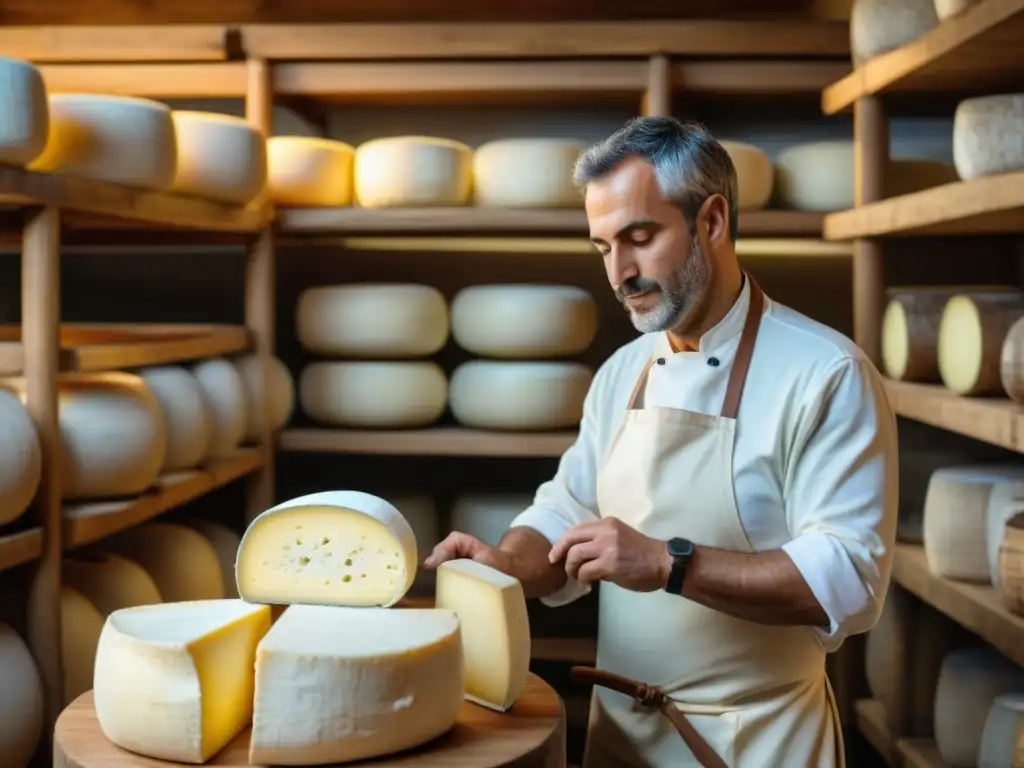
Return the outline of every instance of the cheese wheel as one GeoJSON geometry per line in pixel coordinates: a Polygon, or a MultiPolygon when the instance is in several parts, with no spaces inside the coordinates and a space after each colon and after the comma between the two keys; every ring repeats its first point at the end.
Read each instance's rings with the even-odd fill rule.
{"type": "Polygon", "coordinates": [[[980,583],[991,583],[986,527],[989,501],[993,488],[998,485],[1024,481],[1024,466],[1012,465],[946,467],[935,471],[929,483],[924,510],[924,543],[926,558],[930,572],[935,576],[980,583]]]}
{"type": "Polygon", "coordinates": [[[986,515],[987,546],[990,575],[992,584],[999,587],[999,553],[1004,539],[1007,521],[1019,514],[1024,514],[1024,479],[999,483],[993,486],[989,496],[986,515]]]}
{"type": "Polygon", "coordinates": [[[0,389],[0,451],[0,525],[5,525],[19,518],[30,505],[38,489],[42,471],[42,457],[38,436],[31,418],[20,400],[11,392],[0,389]]]}
{"type": "Polygon", "coordinates": [[[1024,615],[1024,513],[1012,516],[1006,523],[999,551],[998,568],[998,592],[1003,603],[1011,613],[1024,615]]]}
{"type": "Polygon", "coordinates": [[[37,171],[72,175],[149,190],[167,190],[173,186],[178,161],[174,125],[169,107],[154,101],[122,96],[87,94],[50,94],[49,99],[49,132],[45,151],[28,166],[37,171]]]}
{"type": "MultiPolygon", "coordinates": [[[[425,559],[442,539],[439,510],[433,499],[428,496],[419,494],[383,494],[393,506],[400,511],[412,529],[416,543],[419,561],[425,559]]],[[[418,569],[411,589],[419,591],[429,587],[434,583],[435,570],[418,569]]]]}
{"type": "Polygon", "coordinates": [[[914,40],[935,27],[938,23],[934,0],[856,0],[851,10],[850,25],[850,43],[853,62],[856,66],[873,57],[900,47],[914,40]]]}
{"type": "Polygon", "coordinates": [[[977,764],[978,768],[1002,768],[1017,765],[1016,758],[1019,739],[1024,731],[1024,692],[996,696],[986,719],[982,735],[977,764]]]}
{"type": "Polygon", "coordinates": [[[938,346],[938,329],[945,303],[955,290],[938,288],[894,292],[885,310],[882,326],[882,360],[886,375],[895,380],[933,382],[939,381],[937,354],[938,346]]]}
{"type": "Polygon", "coordinates": [[[247,389],[242,374],[225,358],[213,358],[201,362],[192,368],[192,373],[201,387],[210,411],[212,427],[208,453],[208,458],[225,458],[232,455],[244,439],[249,422],[247,389]]]}
{"type": "Polygon", "coordinates": [[[476,205],[517,208],[578,208],[583,206],[583,197],[573,182],[573,170],[577,159],[586,146],[582,142],[570,140],[534,138],[494,140],[477,148],[473,155],[473,189],[476,205]]]}
{"type": "Polygon", "coordinates": [[[551,430],[568,428],[579,423],[582,416],[583,404],[593,376],[592,370],[578,363],[469,361],[458,367],[451,377],[449,403],[452,413],[461,424],[477,428],[497,430],[551,430]]]}
{"type": "Polygon", "coordinates": [[[224,597],[231,598],[238,598],[234,572],[237,554],[241,541],[241,536],[233,530],[222,524],[207,520],[189,520],[186,525],[202,535],[210,543],[217,555],[221,570],[224,597]]]}
{"type": "Polygon", "coordinates": [[[44,707],[42,685],[35,662],[25,643],[15,631],[5,624],[0,624],[0,752],[8,768],[27,768],[43,733],[44,707]]]}
{"type": "Polygon", "coordinates": [[[899,495],[898,540],[923,544],[923,516],[928,487],[934,472],[941,467],[971,464],[977,457],[968,449],[953,450],[943,447],[919,446],[904,444],[899,451],[899,495]]]}
{"type": "Polygon", "coordinates": [[[296,136],[276,136],[266,141],[270,198],[275,205],[286,207],[339,207],[352,205],[353,196],[353,176],[354,148],[344,143],[327,139],[296,136]]]}
{"type": "Polygon", "coordinates": [[[167,523],[148,523],[119,534],[103,542],[103,548],[135,561],[148,572],[166,602],[213,599],[224,597],[223,585],[224,581],[217,552],[204,536],[189,527],[167,523]]]}
{"type": "Polygon", "coordinates": [[[946,303],[940,323],[938,358],[940,375],[946,387],[958,395],[984,395],[1003,394],[1001,379],[1001,355],[1003,343],[1009,330],[1016,321],[1024,316],[1024,292],[1012,290],[998,293],[960,294],[953,297],[946,303]]]}
{"type": "Polygon", "coordinates": [[[961,14],[969,8],[976,4],[979,0],[934,0],[935,9],[938,19],[941,21],[961,14]]]}
{"type": "Polygon", "coordinates": [[[1024,170],[1024,93],[982,96],[959,102],[954,116],[953,137],[953,156],[955,166],[961,178],[967,180],[1004,173],[1024,170]]]}
{"type": "Polygon", "coordinates": [[[400,511],[384,499],[357,491],[334,491],[306,495],[281,503],[257,516],[248,527],[239,546],[235,572],[239,594],[245,601],[267,603],[303,603],[358,606],[392,606],[404,596],[414,581],[418,566],[417,543],[413,530],[400,511]]]}
{"type": "Polygon", "coordinates": [[[107,553],[96,552],[87,554],[76,554],[74,558],[65,561],[62,568],[64,583],[84,595],[104,618],[117,609],[162,603],[162,597],[156,584],[144,568],[134,561],[120,556],[107,553]]]}
{"type": "Polygon", "coordinates": [[[596,302],[588,292],[575,286],[556,285],[497,284],[472,286],[457,293],[452,301],[451,314],[452,336],[457,344],[470,352],[483,356],[526,359],[577,355],[589,347],[597,334],[598,318],[596,302]]]}
{"type": "Polygon", "coordinates": [[[213,436],[213,422],[211,410],[199,381],[186,368],[178,366],[161,366],[141,369],[139,374],[160,405],[166,432],[166,452],[161,471],[172,472],[194,468],[202,463],[209,453],[213,436]]]}
{"type": "Polygon", "coordinates": [[[322,765],[367,759],[414,748],[448,732],[455,723],[463,701],[462,647],[459,618],[451,611],[428,609],[339,608],[295,604],[287,609],[259,644],[255,669],[255,694],[249,762],[254,765],[322,765]],[[296,670],[303,670],[302,685],[296,685],[296,670]]]}
{"type": "Polygon", "coordinates": [[[940,756],[950,768],[972,768],[976,767],[986,719],[994,701],[1000,695],[1024,691],[1024,669],[1014,664],[987,645],[955,650],[949,653],[942,665],[938,680],[935,705],[934,736],[940,756]]]}
{"type": "Polygon", "coordinates": [[[1015,401],[1019,403],[1024,403],[1024,318],[1020,318],[1012,324],[1006,334],[1001,351],[1000,377],[1002,386],[1006,393],[1015,401]]]}
{"type": "Polygon", "coordinates": [[[521,494],[468,494],[457,499],[451,511],[450,521],[452,530],[466,533],[491,546],[497,546],[507,531],[513,519],[530,506],[533,501],[532,496],[521,494]]]}
{"type": "MultiPolygon", "coordinates": [[[[268,394],[271,432],[277,432],[285,426],[293,414],[295,405],[295,387],[290,371],[278,357],[272,357],[271,361],[268,394]]],[[[245,385],[246,399],[247,424],[244,440],[256,440],[259,435],[260,402],[264,379],[257,355],[251,354],[232,360],[240,374],[245,385]]]]}
{"type": "Polygon", "coordinates": [[[265,142],[262,132],[241,118],[217,113],[173,110],[171,114],[175,129],[177,162],[173,190],[180,194],[199,197],[234,205],[245,205],[252,201],[265,189],[267,182],[267,162],[265,142]]]}
{"type": "Polygon", "coordinates": [[[434,206],[460,206],[469,204],[472,190],[473,152],[466,144],[447,139],[418,136],[402,136],[378,139],[361,144],[355,152],[354,177],[356,196],[359,204],[365,208],[434,206]]]}
{"type": "Polygon", "coordinates": [[[444,371],[434,362],[319,362],[310,364],[300,373],[299,400],[303,411],[314,421],[337,426],[372,428],[412,428],[429,426],[438,420],[444,412],[448,393],[448,384],[444,371]]]}
{"type": "Polygon", "coordinates": [[[736,141],[723,140],[719,142],[731,158],[737,174],[738,194],[737,204],[740,210],[755,210],[762,209],[769,203],[774,183],[774,167],[765,152],[759,148],[750,144],[736,141]]]}
{"type": "Polygon", "coordinates": [[[351,285],[325,285],[303,291],[295,310],[295,333],[304,349],[316,355],[347,355],[368,358],[393,358],[426,357],[439,351],[448,340],[448,304],[441,292],[432,286],[403,283],[366,283],[351,285]]]}
{"type": "Polygon", "coordinates": [[[36,158],[45,149],[49,128],[49,112],[45,84],[39,70],[29,62],[4,57],[0,57],[0,164],[7,165],[24,166],[36,158]]]}
{"type": "Polygon", "coordinates": [[[93,687],[95,657],[104,622],[103,616],[84,595],[71,587],[63,587],[60,594],[61,646],[65,705],[93,687]]]}

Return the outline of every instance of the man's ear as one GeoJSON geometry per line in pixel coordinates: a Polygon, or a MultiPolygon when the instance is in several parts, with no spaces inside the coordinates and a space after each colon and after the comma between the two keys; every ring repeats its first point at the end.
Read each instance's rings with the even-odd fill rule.
{"type": "Polygon", "coordinates": [[[730,231],[729,208],[726,198],[720,194],[713,194],[705,200],[698,212],[697,219],[697,228],[698,236],[703,234],[708,242],[701,245],[720,245],[730,241],[730,231]]]}

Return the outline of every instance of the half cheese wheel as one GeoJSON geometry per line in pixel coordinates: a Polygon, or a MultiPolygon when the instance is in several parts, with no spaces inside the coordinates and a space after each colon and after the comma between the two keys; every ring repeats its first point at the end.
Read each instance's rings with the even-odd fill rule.
{"type": "Polygon", "coordinates": [[[0,752],[3,756],[4,763],[12,768],[27,768],[38,745],[43,731],[44,707],[42,685],[34,659],[21,637],[6,624],[0,624],[0,752]]]}
{"type": "Polygon", "coordinates": [[[212,414],[202,387],[196,378],[186,368],[178,366],[157,366],[140,370],[139,374],[160,405],[166,432],[166,452],[162,468],[162,472],[172,472],[195,468],[202,463],[209,453],[213,436],[213,425],[212,414]]]}
{"type": "Polygon", "coordinates": [[[342,142],[318,138],[295,136],[277,136],[268,139],[266,143],[270,197],[273,204],[284,207],[338,207],[351,205],[353,198],[353,166],[355,154],[354,148],[342,142]]]}
{"type": "Polygon", "coordinates": [[[117,610],[138,605],[148,605],[162,602],[162,597],[156,584],[144,568],[134,561],[127,558],[107,553],[96,552],[92,553],[79,553],[64,562],[62,570],[65,584],[84,595],[104,617],[117,610]]]}
{"type": "Polygon", "coordinates": [[[758,147],[742,142],[724,140],[719,142],[730,156],[736,170],[738,186],[738,198],[737,203],[740,210],[756,210],[764,208],[770,200],[774,182],[774,167],[766,154],[758,147]]]}
{"type": "Polygon", "coordinates": [[[0,58],[0,164],[23,166],[35,159],[45,149],[49,128],[49,111],[45,84],[39,70],[29,62],[8,58],[0,58]]]}
{"type": "Polygon", "coordinates": [[[209,458],[225,458],[233,454],[244,439],[249,422],[247,388],[241,373],[226,358],[213,358],[199,363],[191,369],[203,392],[212,418],[212,430],[208,454],[209,458]]]}
{"type": "Polygon", "coordinates": [[[216,599],[224,597],[222,572],[216,550],[203,535],[188,527],[169,523],[148,523],[119,534],[103,542],[104,549],[135,561],[151,576],[165,602],[216,599]]]}
{"type": "Polygon", "coordinates": [[[174,110],[171,114],[174,125],[177,147],[177,163],[173,189],[180,194],[199,197],[230,204],[245,205],[258,196],[267,185],[267,164],[265,142],[262,132],[241,118],[215,113],[174,110]]]}
{"type": "Polygon", "coordinates": [[[1024,170],[1024,93],[985,96],[963,100],[958,106],[955,113],[953,132],[953,154],[955,166],[962,179],[972,179],[1016,171],[1024,170]]]}
{"type": "Polygon", "coordinates": [[[940,374],[946,387],[959,395],[984,395],[1003,394],[1001,379],[1001,357],[1003,343],[1009,330],[1017,320],[1024,317],[1024,292],[1011,290],[1004,292],[955,295],[946,303],[940,323],[938,359],[940,374]]]}
{"type": "Polygon", "coordinates": [[[447,139],[418,136],[402,136],[377,139],[360,145],[356,150],[354,172],[356,196],[359,204],[366,208],[436,206],[460,206],[469,204],[472,190],[472,149],[465,144],[447,139]]]}
{"type": "Polygon", "coordinates": [[[938,22],[934,0],[856,0],[851,10],[850,23],[850,40],[852,57],[855,65],[880,54],[900,47],[919,37],[936,26],[938,22]]]}
{"type": "Polygon", "coordinates": [[[1000,373],[1001,385],[1010,398],[1019,403],[1024,403],[1024,317],[1014,322],[1006,333],[1001,352],[1000,373]]]}
{"type": "Polygon", "coordinates": [[[493,141],[479,146],[473,156],[473,187],[476,205],[485,206],[524,208],[577,208],[583,205],[582,195],[573,183],[573,169],[576,161],[585,146],[578,141],[555,139],[524,138],[493,141]]]}
{"type": "Polygon", "coordinates": [[[0,525],[5,525],[19,518],[31,503],[38,489],[42,471],[41,449],[35,427],[22,402],[11,392],[0,389],[0,487],[0,525]]]}
{"type": "MultiPolygon", "coordinates": [[[[272,432],[277,432],[285,426],[291,417],[295,406],[295,387],[290,371],[278,357],[272,357],[271,361],[269,385],[267,389],[269,402],[270,428],[272,432]]],[[[244,439],[255,440],[259,433],[259,410],[264,378],[259,363],[259,359],[254,353],[232,360],[242,377],[247,395],[246,400],[247,424],[244,439]]]]}

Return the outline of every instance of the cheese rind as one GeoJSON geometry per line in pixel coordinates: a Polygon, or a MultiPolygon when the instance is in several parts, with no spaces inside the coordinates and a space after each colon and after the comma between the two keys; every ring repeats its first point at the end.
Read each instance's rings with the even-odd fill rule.
{"type": "Polygon", "coordinates": [[[739,210],[756,210],[764,208],[770,200],[774,184],[774,167],[765,152],[756,146],[743,142],[723,140],[719,142],[729,155],[735,168],[737,176],[737,203],[739,210]]]}
{"type": "Polygon", "coordinates": [[[171,114],[175,129],[177,162],[173,190],[178,193],[236,205],[247,205],[264,190],[267,180],[267,164],[265,142],[262,132],[241,118],[216,113],[180,110],[174,110],[171,114]]]}
{"type": "Polygon", "coordinates": [[[1019,403],[1024,403],[1024,316],[1013,324],[1007,332],[1002,346],[1000,360],[1000,376],[1002,387],[1012,400],[1019,403]]]}
{"type": "Polygon", "coordinates": [[[268,164],[270,198],[275,205],[286,207],[339,207],[352,205],[354,148],[342,142],[319,138],[296,136],[276,136],[268,139],[266,145],[268,164]]]}
{"type": "Polygon", "coordinates": [[[917,38],[938,25],[938,21],[934,0],[856,0],[851,10],[850,23],[850,42],[853,61],[856,67],[865,60],[902,46],[917,38]]]}
{"type": "Polygon", "coordinates": [[[377,139],[360,145],[356,151],[354,169],[356,196],[359,204],[366,208],[432,206],[460,206],[469,204],[472,187],[472,149],[465,144],[447,139],[419,136],[401,136],[377,139]]]}
{"type": "Polygon", "coordinates": [[[482,206],[521,208],[578,208],[583,206],[582,195],[572,182],[573,168],[578,157],[585,147],[581,142],[563,139],[520,138],[492,141],[479,146],[473,154],[473,190],[476,204],[482,206]]]}
{"type": "Polygon", "coordinates": [[[250,605],[238,600],[211,600],[173,603],[124,609],[111,614],[103,628],[96,657],[94,699],[98,721],[106,738],[125,749],[151,758],[197,764],[209,760],[250,723],[253,708],[254,672],[257,645],[270,628],[270,609],[266,606],[250,605]]]}
{"type": "Polygon", "coordinates": [[[1024,93],[989,95],[960,101],[955,112],[953,130],[953,153],[954,163],[960,177],[965,180],[1024,170],[1024,93]]]}
{"type": "Polygon", "coordinates": [[[162,467],[163,473],[195,468],[208,456],[213,434],[212,414],[202,387],[196,378],[182,366],[157,366],[140,370],[139,374],[160,405],[167,437],[165,458],[162,467]]]}
{"type": "Polygon", "coordinates": [[[208,453],[208,458],[224,458],[232,455],[244,439],[249,422],[247,389],[242,373],[225,358],[212,358],[199,363],[192,368],[192,373],[198,381],[209,408],[212,421],[212,432],[208,453]]]}
{"type": "MultiPolygon", "coordinates": [[[[295,386],[290,371],[278,357],[272,357],[271,361],[268,394],[271,432],[277,432],[285,426],[293,414],[295,405],[295,386]]],[[[263,388],[263,378],[258,356],[253,353],[233,360],[234,365],[241,375],[246,389],[247,426],[245,432],[245,440],[255,440],[259,435],[258,404],[263,388]]]]}
{"type": "Polygon", "coordinates": [[[219,523],[208,520],[194,519],[187,521],[186,525],[201,534],[210,544],[214,549],[218,558],[222,575],[223,595],[228,598],[238,598],[234,569],[238,550],[242,537],[232,529],[219,523]]]}
{"type": "Polygon", "coordinates": [[[154,580],[139,564],[127,558],[107,553],[95,552],[65,560],[62,568],[64,583],[77,590],[90,601],[104,617],[119,609],[161,603],[162,597],[154,580]]]}
{"type": "Polygon", "coordinates": [[[345,606],[392,606],[404,596],[415,580],[418,563],[416,538],[409,523],[395,507],[384,499],[357,491],[331,491],[302,496],[282,503],[258,515],[248,527],[239,546],[235,570],[239,596],[246,601],[265,603],[294,603],[345,606]]]}
{"type": "MultiPolygon", "coordinates": [[[[96,653],[104,622],[104,618],[90,601],[78,591],[69,587],[62,587],[60,594],[61,647],[65,705],[93,687],[96,653]]],[[[36,623],[30,618],[30,626],[36,623]]]]}
{"type": "Polygon", "coordinates": [[[45,83],[39,70],[29,62],[0,56],[0,164],[23,166],[35,159],[45,149],[49,128],[49,111],[45,83]]]}

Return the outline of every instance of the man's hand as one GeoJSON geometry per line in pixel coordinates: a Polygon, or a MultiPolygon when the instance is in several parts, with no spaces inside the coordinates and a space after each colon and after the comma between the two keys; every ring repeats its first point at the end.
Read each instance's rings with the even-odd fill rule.
{"type": "Polygon", "coordinates": [[[563,560],[567,575],[583,583],[605,580],[632,591],[649,592],[664,588],[672,565],[665,541],[648,537],[615,518],[606,518],[596,521],[579,524],[570,529],[554,544],[549,556],[552,565],[563,560]]]}
{"type": "Polygon", "coordinates": [[[446,561],[457,559],[471,559],[494,568],[505,573],[511,573],[511,558],[508,552],[490,546],[468,534],[460,532],[452,532],[434,548],[431,554],[423,563],[425,568],[433,570],[446,561]]]}

